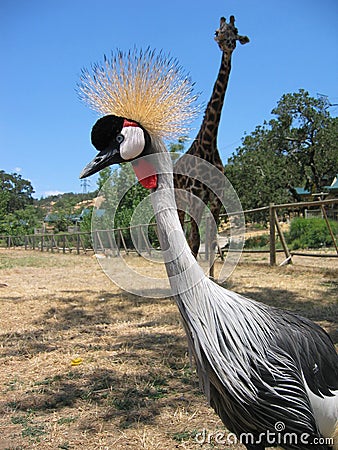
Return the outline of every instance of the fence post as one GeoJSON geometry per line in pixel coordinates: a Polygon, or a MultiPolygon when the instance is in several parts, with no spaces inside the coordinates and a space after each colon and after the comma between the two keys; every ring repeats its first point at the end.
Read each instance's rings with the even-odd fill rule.
{"type": "Polygon", "coordinates": [[[121,236],[121,241],[123,245],[125,251],[128,256],[129,252],[124,239],[122,229],[119,228],[118,231],[119,229],[120,238],[121,236]]]}
{"type": "Polygon", "coordinates": [[[141,227],[141,232],[145,248],[145,249],[150,256],[151,256],[151,251],[152,247],[150,246],[149,248],[148,244],[148,240],[143,229],[143,227],[141,227]]]}
{"type": "Polygon", "coordinates": [[[274,203],[271,203],[269,206],[270,227],[270,265],[275,267],[276,263],[276,249],[275,228],[275,218],[274,203]]]}
{"type": "MultiPolygon", "coordinates": [[[[111,231],[109,230],[106,231],[108,241],[109,243],[110,249],[112,253],[113,254],[114,254],[115,246],[112,239],[111,234],[110,235],[111,231]]],[[[114,256],[116,256],[115,254],[114,256]]]]}
{"type": "Polygon", "coordinates": [[[211,247],[211,231],[210,216],[207,216],[206,220],[205,237],[205,261],[209,262],[209,258],[211,247]]]}
{"type": "Polygon", "coordinates": [[[105,252],[105,248],[101,238],[100,236],[100,232],[98,229],[96,232],[97,243],[98,242],[97,248],[98,252],[97,250],[98,253],[100,248],[103,253],[105,252]]]}
{"type": "Polygon", "coordinates": [[[82,238],[83,234],[80,234],[79,232],[79,240],[81,247],[82,247],[85,254],[87,253],[87,251],[86,247],[82,238]]]}
{"type": "Polygon", "coordinates": [[[78,231],[77,234],[77,240],[76,244],[77,254],[80,254],[80,236],[78,231]]]}
{"type": "Polygon", "coordinates": [[[330,225],[326,212],[325,208],[323,204],[321,204],[321,206],[322,214],[324,218],[329,231],[331,237],[337,254],[338,254],[338,249],[334,234],[330,225]]]}
{"type": "Polygon", "coordinates": [[[98,245],[98,241],[97,237],[98,231],[96,230],[94,231],[93,229],[92,234],[93,248],[94,254],[96,253],[97,245],[98,245]]]}
{"type": "Polygon", "coordinates": [[[140,255],[141,257],[141,253],[143,249],[143,244],[141,230],[141,226],[140,224],[137,228],[137,240],[135,249],[139,257],[140,255]]]}
{"type": "Polygon", "coordinates": [[[276,228],[281,242],[283,247],[284,252],[286,257],[286,259],[282,265],[292,263],[291,255],[287,246],[286,239],[285,241],[284,235],[278,221],[278,218],[276,209],[274,209],[275,223],[276,228]]]}
{"type": "Polygon", "coordinates": [[[121,243],[121,237],[119,231],[117,231],[117,255],[120,255],[121,243]]]}

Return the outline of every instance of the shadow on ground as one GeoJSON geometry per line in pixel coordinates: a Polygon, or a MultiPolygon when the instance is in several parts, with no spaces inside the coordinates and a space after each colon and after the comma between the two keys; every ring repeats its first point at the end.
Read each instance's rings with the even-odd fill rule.
{"type": "MultiPolygon", "coordinates": [[[[15,395],[15,399],[1,404],[4,411],[10,409],[20,414],[37,411],[51,413],[69,407],[75,409],[93,404],[97,406],[97,417],[77,423],[86,430],[99,428],[102,421],[118,420],[119,428],[125,428],[137,423],[150,423],[168,406],[187,404],[195,397],[200,395],[196,376],[189,367],[186,340],[184,336],[164,327],[178,324],[178,311],[161,313],[161,306],[170,304],[173,300],[144,298],[128,294],[86,291],[87,300],[81,291],[64,291],[65,297],[52,297],[53,304],[31,323],[35,329],[23,332],[2,334],[0,338],[3,343],[3,356],[32,357],[39,353],[51,353],[62,348],[65,337],[72,339],[81,335],[84,348],[106,352],[105,357],[113,358],[109,368],[93,368],[85,365],[67,369],[63,372],[51,377],[42,376],[32,382],[28,389],[15,395]],[[118,322],[132,323],[133,333],[118,333],[113,327],[118,322]],[[99,336],[110,335],[100,343],[99,336]],[[151,314],[147,315],[147,308],[152,308],[151,314]]],[[[316,321],[324,321],[332,325],[331,336],[336,343],[338,335],[334,330],[338,309],[332,304],[325,304],[320,292],[315,300],[305,301],[288,289],[255,288],[244,295],[269,305],[287,309],[316,321]]],[[[331,283],[329,289],[337,290],[337,284],[331,283]]],[[[237,286],[229,286],[235,290],[237,286]]]]}

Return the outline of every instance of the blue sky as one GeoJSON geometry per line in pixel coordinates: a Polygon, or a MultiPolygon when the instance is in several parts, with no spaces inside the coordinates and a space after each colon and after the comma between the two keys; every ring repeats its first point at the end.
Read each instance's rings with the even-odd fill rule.
{"type": "MultiPolygon", "coordinates": [[[[78,100],[75,90],[81,68],[87,67],[115,49],[128,50],[133,47],[162,49],[177,58],[196,84],[196,91],[201,92],[200,102],[207,103],[219,68],[221,53],[213,37],[221,16],[235,15],[239,33],[250,36],[250,43],[244,46],[238,45],[233,55],[231,75],[222,115],[218,144],[223,163],[240,144],[245,132],[249,133],[266,119],[271,119],[270,112],[282,95],[303,88],[315,96],[319,93],[327,95],[331,103],[338,103],[338,29],[337,25],[338,5],[337,0],[214,0],[160,1],[64,0],[1,0],[0,5],[0,47],[2,58],[0,77],[0,169],[10,172],[16,171],[31,181],[38,197],[57,192],[83,192],[78,176],[82,168],[96,153],[89,140],[91,127],[98,116],[78,100]]],[[[192,139],[197,132],[203,115],[202,111],[190,135],[192,139]]],[[[338,108],[330,108],[331,115],[337,115],[338,108]]],[[[96,188],[95,177],[91,182],[90,190],[96,188]]]]}

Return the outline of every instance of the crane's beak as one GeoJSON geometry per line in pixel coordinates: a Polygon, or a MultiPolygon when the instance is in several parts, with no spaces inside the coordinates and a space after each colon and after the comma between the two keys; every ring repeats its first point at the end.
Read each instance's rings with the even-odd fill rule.
{"type": "Polygon", "coordinates": [[[99,153],[82,171],[79,178],[82,179],[92,175],[105,168],[109,166],[114,164],[118,164],[124,162],[123,158],[121,156],[119,151],[116,147],[114,148],[109,148],[108,148],[99,152],[99,153]]]}

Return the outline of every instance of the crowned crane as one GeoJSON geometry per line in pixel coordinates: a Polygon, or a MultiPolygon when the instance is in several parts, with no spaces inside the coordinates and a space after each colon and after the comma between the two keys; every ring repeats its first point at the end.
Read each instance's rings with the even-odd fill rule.
{"type": "Polygon", "coordinates": [[[285,449],[331,449],[324,439],[333,437],[337,427],[338,413],[338,358],[333,344],[327,333],[316,324],[295,314],[260,303],[219,286],[206,276],[192,255],[183,233],[176,208],[171,160],[162,139],[176,131],[181,132],[184,121],[194,116],[194,96],[190,79],[182,75],[182,70],[173,59],[169,59],[161,53],[157,56],[149,50],[145,51],[121,53],[92,67],[93,73],[84,70],[79,87],[81,98],[101,114],[91,131],[91,142],[100,153],[82,170],[80,178],[85,178],[108,166],[130,161],[141,184],[151,190],[151,200],[157,223],[158,234],[173,295],[178,307],[187,337],[189,349],[194,358],[201,386],[210,404],[228,429],[239,437],[250,436],[244,443],[249,450],[261,450],[277,444],[285,449]]]}

